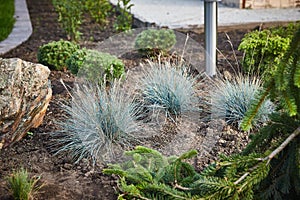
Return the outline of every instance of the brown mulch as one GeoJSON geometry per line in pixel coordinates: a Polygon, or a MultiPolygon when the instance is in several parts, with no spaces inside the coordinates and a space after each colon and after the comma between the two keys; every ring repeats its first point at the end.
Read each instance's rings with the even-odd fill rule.
{"type": "MultiPolygon", "coordinates": [[[[74,82],[74,76],[68,72],[62,72],[52,71],[50,75],[51,84],[53,89],[53,96],[43,123],[39,128],[30,130],[33,134],[27,136],[21,141],[7,148],[0,151],[0,199],[7,200],[12,198],[8,192],[4,178],[20,167],[26,168],[32,176],[41,176],[40,182],[45,185],[40,191],[36,199],[95,199],[112,200],[117,198],[116,191],[117,186],[115,178],[102,174],[101,170],[103,166],[92,167],[88,160],[84,160],[76,165],[71,162],[66,156],[54,155],[52,150],[49,146],[50,137],[48,133],[52,132],[58,129],[55,121],[63,117],[59,102],[69,98],[67,91],[60,82],[61,78],[68,86],[72,86],[74,82]]],[[[27,3],[33,27],[33,33],[29,39],[21,45],[2,56],[3,58],[17,57],[30,62],[37,62],[37,51],[38,47],[53,40],[66,39],[66,35],[59,25],[57,21],[58,16],[53,7],[50,0],[27,0],[27,3]]],[[[218,34],[218,47],[224,56],[219,55],[218,64],[221,73],[224,71],[230,71],[231,67],[228,63],[232,63],[236,67],[234,53],[241,57],[241,54],[236,49],[242,38],[250,29],[249,28],[242,30],[228,30],[227,35],[231,38],[229,43],[228,38],[224,32],[218,34]]],[[[88,46],[91,44],[90,39],[93,38],[93,42],[102,41],[115,34],[115,32],[112,27],[113,15],[110,24],[104,29],[92,21],[88,19],[82,24],[83,40],[88,42],[82,42],[81,46],[88,46]]],[[[229,154],[238,146],[232,135],[236,134],[229,128],[225,126],[224,138],[217,143],[217,145],[227,147],[229,154]]],[[[189,30],[190,36],[204,46],[204,33],[199,34],[189,30]]],[[[209,125],[201,123],[198,128],[200,134],[201,130],[205,130],[209,125]]],[[[141,59],[132,57],[129,63],[139,63],[134,59],[141,59]]],[[[216,147],[216,152],[220,149],[216,147]]],[[[198,161],[203,164],[204,161],[198,161]]],[[[247,140],[243,138],[240,140],[247,140]]]]}

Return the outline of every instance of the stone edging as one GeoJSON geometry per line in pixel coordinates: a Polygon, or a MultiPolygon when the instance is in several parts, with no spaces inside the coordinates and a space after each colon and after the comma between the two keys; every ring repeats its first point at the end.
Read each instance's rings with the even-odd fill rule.
{"type": "Polygon", "coordinates": [[[32,33],[32,27],[28,10],[26,2],[26,0],[15,0],[15,12],[14,16],[16,20],[12,31],[8,37],[4,41],[0,42],[0,55],[4,54],[14,48],[18,46],[24,42],[29,38],[32,33]]]}

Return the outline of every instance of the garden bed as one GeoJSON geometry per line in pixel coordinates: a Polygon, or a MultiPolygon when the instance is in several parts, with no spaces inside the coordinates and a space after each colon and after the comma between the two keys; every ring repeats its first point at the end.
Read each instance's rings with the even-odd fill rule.
{"type": "MultiPolygon", "coordinates": [[[[103,199],[108,200],[117,198],[116,191],[117,187],[116,178],[102,174],[103,165],[96,165],[94,168],[89,161],[85,159],[74,165],[66,155],[54,155],[50,143],[51,135],[47,134],[59,129],[55,121],[64,119],[64,115],[60,106],[60,102],[70,98],[68,93],[60,81],[61,78],[67,86],[72,87],[76,78],[69,72],[52,71],[50,75],[51,84],[53,89],[53,96],[47,111],[43,124],[38,128],[31,130],[32,134],[28,134],[23,140],[7,148],[0,151],[0,199],[11,199],[6,188],[6,183],[4,177],[12,173],[13,169],[26,168],[31,175],[41,176],[41,182],[45,184],[38,195],[38,199],[103,199]]],[[[216,159],[219,153],[229,154],[239,152],[247,143],[249,134],[240,132],[218,120],[209,123],[201,122],[190,124],[188,120],[179,124],[179,126],[174,128],[173,122],[167,122],[161,126],[161,137],[155,136],[152,141],[144,142],[144,144],[171,154],[175,152],[171,148],[182,145],[182,141],[186,141],[189,146],[183,146],[181,151],[188,150],[185,148],[194,148],[198,150],[199,154],[194,161],[195,168],[199,170],[212,161],[216,159]],[[208,137],[216,142],[209,147],[209,151],[205,150],[202,145],[208,137]],[[219,131],[214,135],[207,135],[208,128],[219,131]],[[192,126],[193,138],[189,138],[189,132],[192,126]]],[[[57,16],[50,1],[44,0],[37,1],[33,0],[27,0],[27,3],[33,26],[33,33],[29,40],[2,56],[6,58],[13,57],[17,57],[29,62],[37,62],[37,53],[38,47],[53,40],[66,39],[66,35],[57,22],[57,16]]],[[[223,55],[219,54],[218,63],[220,74],[229,74],[234,75],[233,69],[238,70],[235,54],[240,58],[241,54],[236,50],[245,33],[249,32],[252,29],[249,28],[240,30],[228,30],[227,35],[223,32],[218,33],[218,48],[223,55]]],[[[116,34],[110,22],[107,28],[102,29],[91,20],[85,20],[82,27],[83,37],[82,47],[93,48],[98,43],[116,34]]],[[[140,67],[139,63],[145,60],[139,56],[132,54],[123,58],[126,65],[126,70],[140,71],[140,67]]],[[[204,46],[204,33],[196,33],[191,30],[187,32],[193,39],[204,46]]],[[[114,21],[113,15],[110,20],[114,21]]]]}

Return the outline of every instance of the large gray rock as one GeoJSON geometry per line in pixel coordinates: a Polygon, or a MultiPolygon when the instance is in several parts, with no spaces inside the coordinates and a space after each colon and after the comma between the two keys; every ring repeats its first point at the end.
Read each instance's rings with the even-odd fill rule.
{"type": "Polygon", "coordinates": [[[0,149],[19,140],[26,135],[30,128],[36,128],[41,124],[52,95],[52,91],[50,82],[48,79],[50,71],[45,65],[30,63],[17,58],[5,59],[0,58],[0,149]]]}

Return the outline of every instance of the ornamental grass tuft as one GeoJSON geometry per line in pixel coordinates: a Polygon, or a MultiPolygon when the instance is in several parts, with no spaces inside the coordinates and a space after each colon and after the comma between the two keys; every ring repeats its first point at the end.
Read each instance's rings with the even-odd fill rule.
{"type": "MultiPolygon", "coordinates": [[[[215,88],[210,92],[211,102],[210,101],[212,118],[224,119],[229,125],[233,125],[239,127],[247,111],[250,107],[259,91],[262,89],[262,83],[259,79],[255,77],[251,78],[249,76],[243,77],[242,75],[238,75],[235,79],[231,81],[227,80],[218,80],[215,84],[215,88]]],[[[259,109],[257,117],[256,117],[253,125],[256,126],[263,123],[267,122],[269,118],[268,115],[274,112],[274,107],[273,103],[269,99],[263,103],[261,108],[259,109]]]]}
{"type": "Polygon", "coordinates": [[[162,110],[165,112],[166,116],[173,118],[173,117],[177,117],[189,111],[193,111],[197,110],[197,105],[199,104],[199,100],[196,94],[197,77],[194,77],[188,73],[188,69],[183,66],[172,66],[169,62],[163,63],[159,63],[149,62],[150,66],[148,69],[144,71],[143,77],[141,81],[141,89],[145,103],[148,108],[162,110]]]}
{"type": "Polygon", "coordinates": [[[127,96],[121,86],[119,81],[114,81],[109,89],[100,86],[96,84],[85,83],[80,85],[76,85],[72,94],[72,100],[70,104],[64,104],[63,108],[67,115],[66,121],[59,123],[61,127],[61,131],[58,132],[55,138],[56,141],[57,153],[65,152],[69,152],[75,163],[84,158],[91,158],[94,164],[97,161],[103,162],[110,161],[114,156],[114,147],[128,147],[132,145],[132,142],[137,142],[138,138],[134,136],[140,126],[136,120],[138,110],[129,96],[127,96]]]}
{"type": "Polygon", "coordinates": [[[34,197],[43,186],[43,185],[38,186],[38,182],[40,179],[40,177],[35,177],[29,178],[28,171],[22,168],[13,172],[11,175],[6,178],[10,192],[12,193],[14,199],[17,200],[27,200],[34,199],[34,197]]]}

